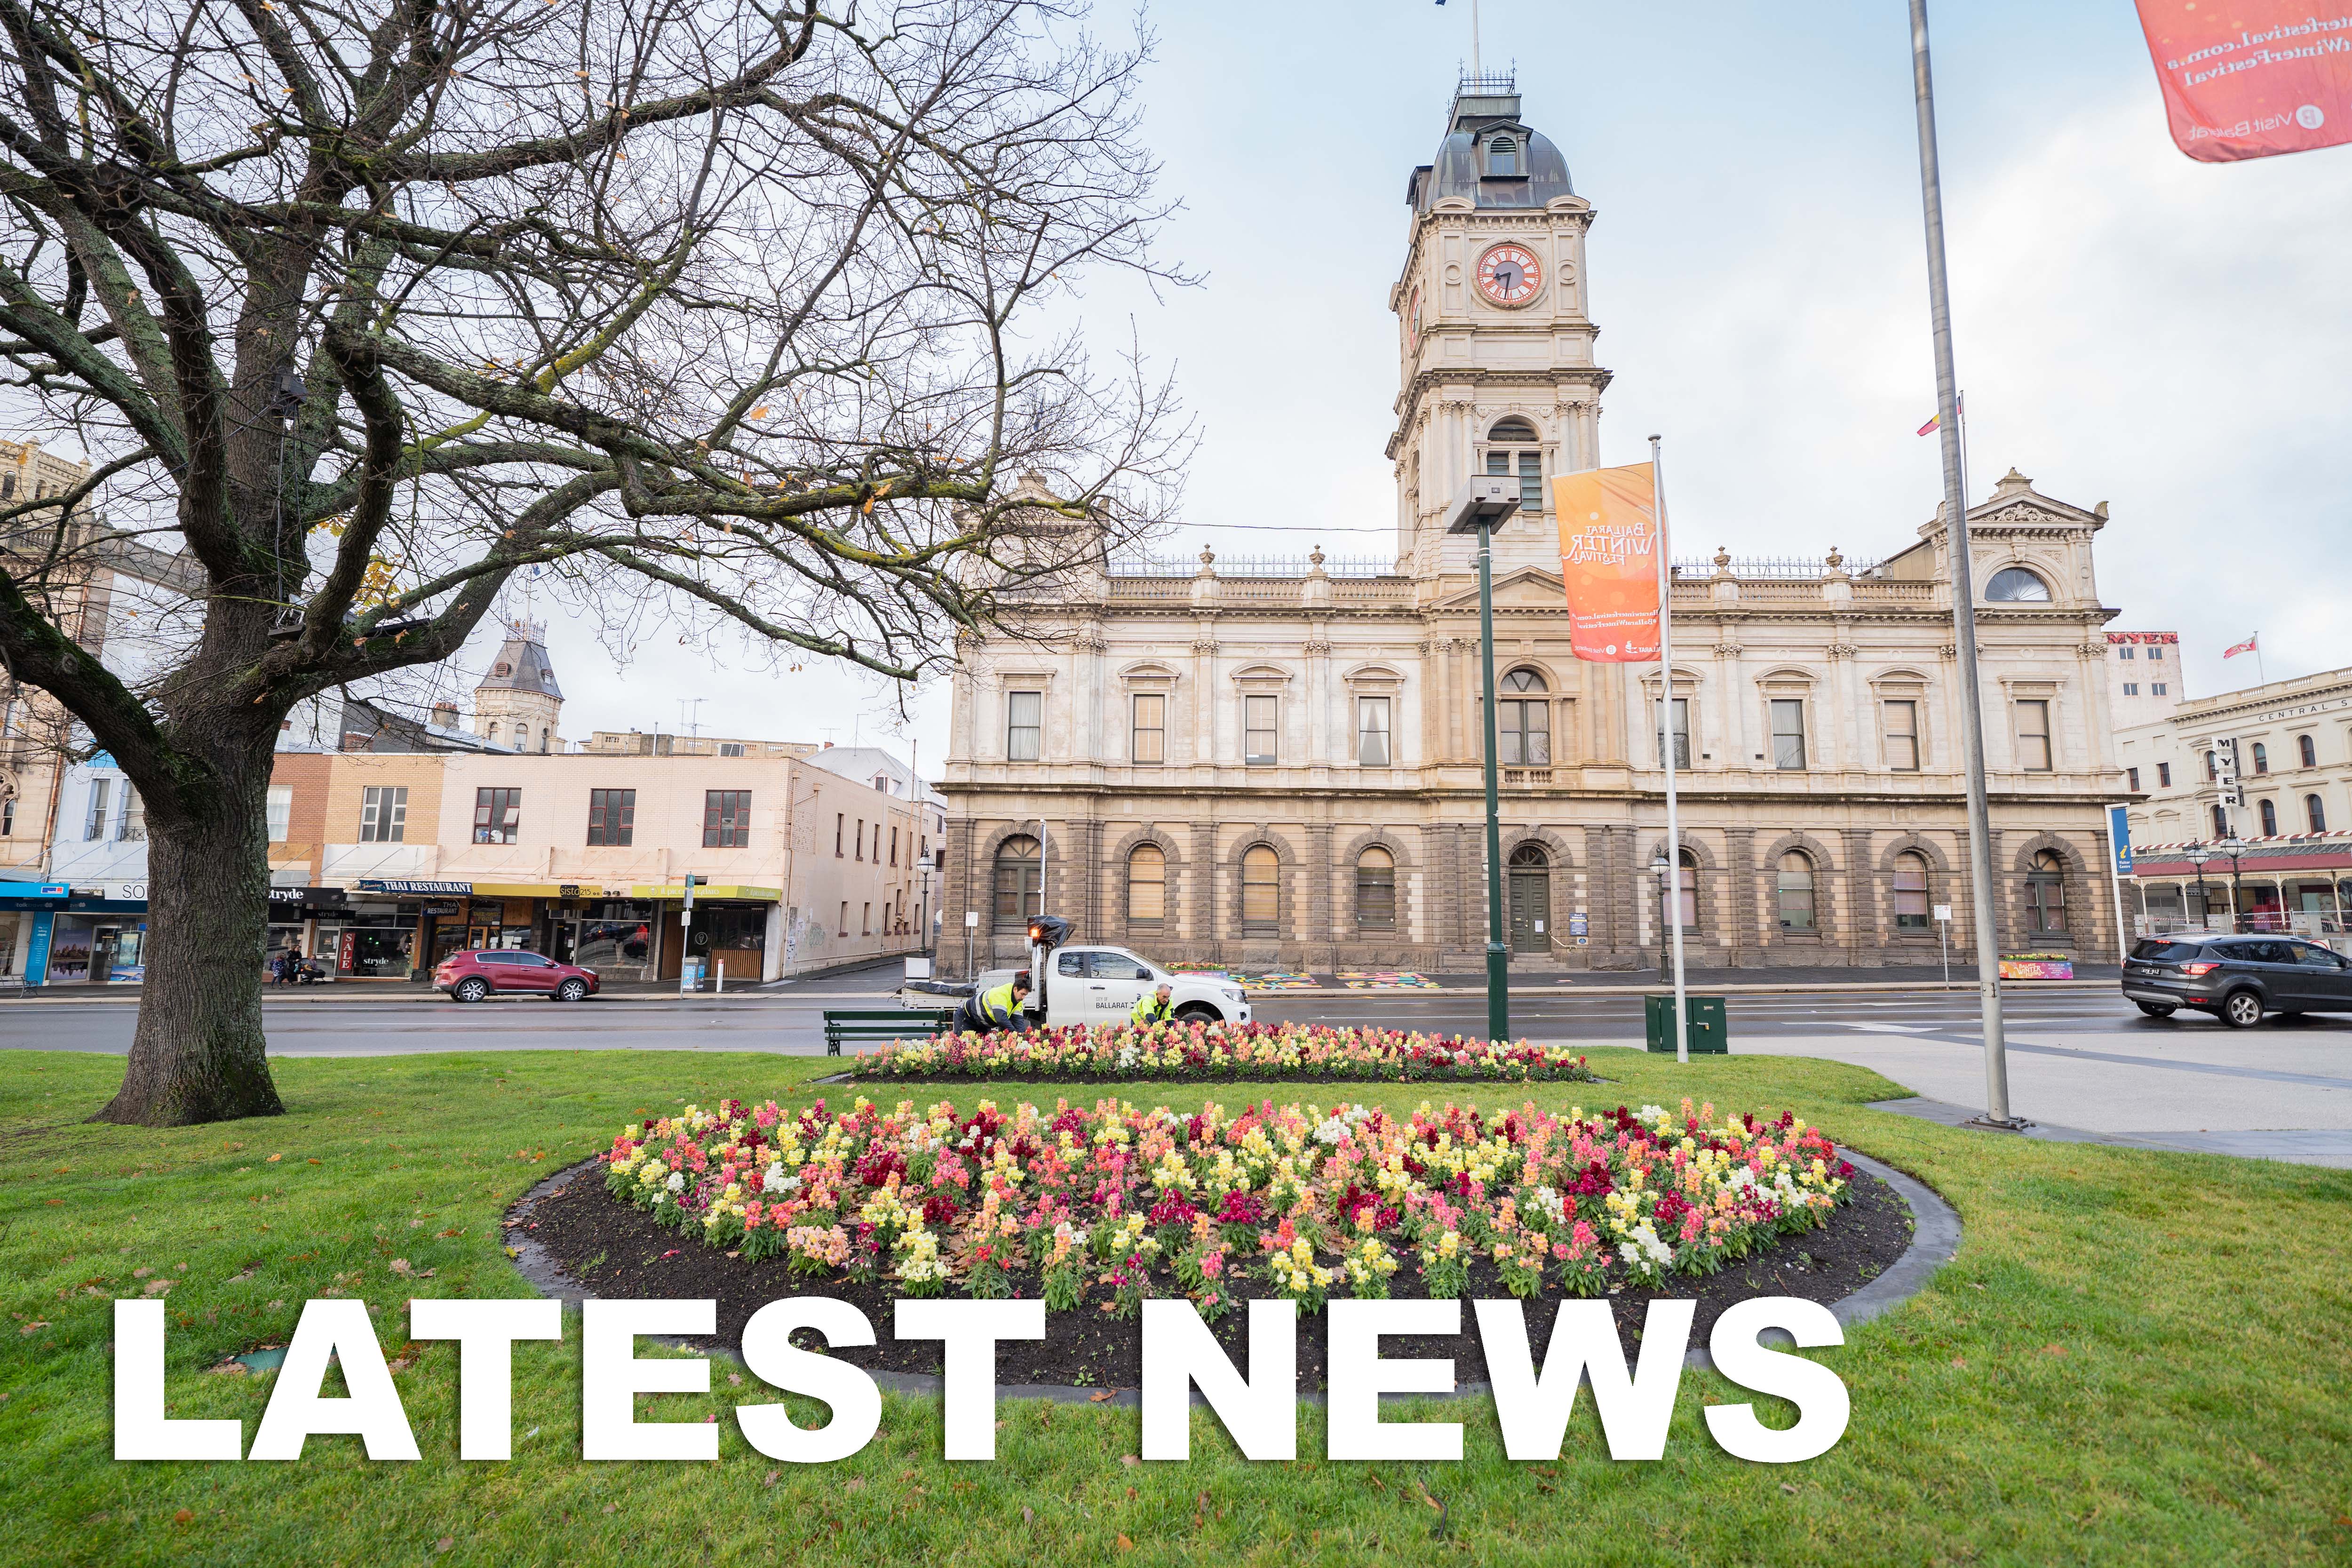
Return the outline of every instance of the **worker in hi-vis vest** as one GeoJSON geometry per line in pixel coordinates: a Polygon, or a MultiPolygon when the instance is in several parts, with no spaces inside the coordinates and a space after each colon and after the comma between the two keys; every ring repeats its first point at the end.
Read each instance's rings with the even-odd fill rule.
{"type": "Polygon", "coordinates": [[[1131,1010],[1130,1022],[1138,1026],[1167,1023],[1172,1021],[1175,1016],[1171,1002],[1172,985],[1163,981],[1158,986],[1156,992],[1139,999],[1131,1010]]]}
{"type": "Polygon", "coordinates": [[[1010,982],[982,993],[977,992],[961,1005],[957,1022],[959,1032],[987,1033],[1006,1030],[1026,1031],[1029,1023],[1023,1006],[1031,989],[1029,972],[1018,971],[1010,982]]]}

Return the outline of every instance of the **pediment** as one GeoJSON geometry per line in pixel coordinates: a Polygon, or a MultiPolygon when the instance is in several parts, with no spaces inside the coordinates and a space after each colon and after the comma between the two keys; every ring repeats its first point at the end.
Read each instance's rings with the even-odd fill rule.
{"type": "MultiPolygon", "coordinates": [[[[1497,609],[1566,610],[1564,583],[1557,573],[1528,565],[1513,570],[1496,581],[1493,589],[1493,603],[1497,609]]],[[[1475,585],[1439,602],[1442,608],[1475,610],[1479,602],[1475,585]]]]}

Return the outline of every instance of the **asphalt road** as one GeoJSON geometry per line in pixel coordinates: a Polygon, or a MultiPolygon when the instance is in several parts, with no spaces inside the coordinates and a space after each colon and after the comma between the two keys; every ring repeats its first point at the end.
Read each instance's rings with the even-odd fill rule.
{"type": "MultiPolygon", "coordinates": [[[[2149,1020],[2105,989],[2011,993],[2006,1008],[2011,1097],[2016,1112],[2052,1126],[2130,1141],[2352,1166],[2352,1018],[2306,1018],[2240,1032],[2200,1016],[2149,1020]]],[[[436,1000],[272,1001],[265,1008],[271,1049],[279,1055],[355,1056],[460,1050],[566,1049],[746,1050],[811,1056],[821,1051],[824,1009],[885,1005],[896,973],[874,972],[730,998],[602,999],[572,1006],[518,997],[469,1007],[436,1000]]],[[[1923,992],[1730,994],[1727,1017],[1734,1053],[1811,1056],[1867,1066],[1925,1098],[1918,1113],[1969,1112],[1984,1105],[1983,1061],[1974,993],[1923,992]]],[[[1482,1031],[1486,1001],[1478,994],[1280,993],[1254,1001],[1258,1018],[1337,1024],[1370,1022],[1426,1031],[1482,1031]]],[[[127,1052],[136,1018],[131,1004],[95,1001],[0,1004],[0,1047],[127,1052]]],[[[1569,994],[1512,997],[1512,1033],[1544,1043],[1638,1047],[1642,1033],[1642,998],[1569,994]]]]}

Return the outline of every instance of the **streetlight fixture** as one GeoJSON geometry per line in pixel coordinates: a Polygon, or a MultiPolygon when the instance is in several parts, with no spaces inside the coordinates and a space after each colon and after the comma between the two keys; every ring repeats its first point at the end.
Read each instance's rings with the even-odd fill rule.
{"type": "Polygon", "coordinates": [[[2240,875],[2240,860],[2246,845],[2232,832],[2216,847],[2231,860],[2231,930],[2238,932],[2243,930],[2243,905],[2240,875]]]}
{"type": "Polygon", "coordinates": [[[1659,893],[1660,924],[1659,928],[1661,983],[1669,979],[1669,956],[1670,927],[1679,913],[1672,908],[1673,895],[1672,879],[1675,868],[1666,852],[1661,848],[1654,856],[1650,868],[1657,882],[1659,893]]]}
{"type": "Polygon", "coordinates": [[[1509,1037],[1507,990],[1508,952],[1503,938],[1504,911],[1498,811],[1497,730],[1492,601],[1491,542],[1493,532],[1520,508],[1518,479],[1512,475],[1476,475],[1468,481],[1448,514],[1447,532],[1477,534],[1484,721],[1484,768],[1489,933],[1486,951],[1488,994],[1488,1038],[1506,1041],[1509,1037]]]}
{"type": "Polygon", "coordinates": [[[2200,924],[2210,930],[2210,910],[2202,876],[2202,867],[2210,858],[2211,850],[2201,841],[2191,842],[2184,851],[2184,856],[2196,870],[2200,924]]]}

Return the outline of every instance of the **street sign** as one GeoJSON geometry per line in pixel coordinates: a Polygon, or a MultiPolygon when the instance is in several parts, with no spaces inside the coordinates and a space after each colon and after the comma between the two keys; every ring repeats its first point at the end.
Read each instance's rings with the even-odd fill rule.
{"type": "Polygon", "coordinates": [[[980,917],[977,910],[966,910],[964,918],[964,924],[967,929],[974,928],[978,925],[980,917]]]}
{"type": "Polygon", "coordinates": [[[1937,921],[1948,922],[1952,920],[1952,905],[1936,905],[1933,909],[1934,917],[1937,921]]]}

